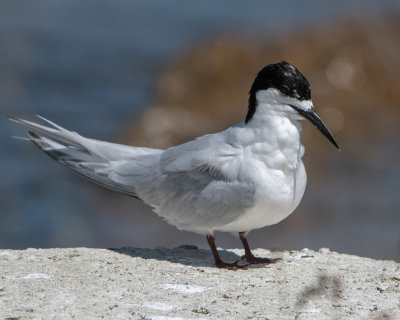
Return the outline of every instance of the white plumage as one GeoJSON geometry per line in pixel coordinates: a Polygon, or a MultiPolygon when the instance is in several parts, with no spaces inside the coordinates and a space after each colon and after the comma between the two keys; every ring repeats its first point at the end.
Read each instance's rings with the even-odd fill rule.
{"type": "MultiPolygon", "coordinates": [[[[290,214],[297,206],[304,192],[306,176],[302,162],[303,148],[300,142],[300,126],[297,122],[298,116],[293,111],[293,116],[289,118],[286,113],[276,112],[276,106],[265,103],[259,105],[253,121],[248,125],[240,124],[219,133],[206,135],[181,145],[164,150],[126,146],[85,138],[74,132],[69,131],[45,119],[54,129],[20,119],[12,119],[60,142],[30,133],[31,140],[45,152],[56,160],[80,174],[104,186],[139,198],[153,207],[155,212],[177,228],[207,234],[217,231],[239,232],[248,231],[277,223],[290,214]]],[[[268,89],[270,96],[278,94],[277,89],[268,89]]]]}
{"type": "MultiPolygon", "coordinates": [[[[297,90],[290,96],[272,85],[265,88],[256,88],[253,98],[256,102],[248,121],[218,133],[206,135],[189,142],[164,150],[128,146],[85,138],[74,132],[69,131],[43,118],[52,128],[24,120],[13,118],[9,118],[45,136],[30,132],[29,137],[40,149],[62,164],[93,181],[108,188],[139,198],[153,207],[155,212],[177,228],[211,236],[214,231],[245,232],[277,223],[288,216],[298,205],[304,193],[306,185],[306,173],[301,159],[304,153],[304,148],[300,142],[301,125],[297,121],[306,117],[308,113],[314,114],[311,99],[299,99],[297,90]]],[[[288,72],[298,72],[295,68],[288,72]]]]}

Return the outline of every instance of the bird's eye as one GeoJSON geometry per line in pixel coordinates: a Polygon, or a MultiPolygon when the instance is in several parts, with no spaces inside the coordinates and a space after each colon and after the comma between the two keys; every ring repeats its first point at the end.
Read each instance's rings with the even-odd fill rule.
{"type": "Polygon", "coordinates": [[[280,86],[279,90],[281,93],[285,95],[289,95],[290,94],[290,90],[288,86],[284,85],[280,86]]]}

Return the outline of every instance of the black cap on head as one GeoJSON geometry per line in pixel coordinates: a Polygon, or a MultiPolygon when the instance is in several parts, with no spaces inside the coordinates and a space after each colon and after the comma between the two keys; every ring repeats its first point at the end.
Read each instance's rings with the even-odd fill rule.
{"type": "Polygon", "coordinates": [[[277,63],[268,65],[261,70],[256,77],[251,87],[249,94],[249,109],[246,118],[246,123],[252,119],[256,109],[256,93],[260,90],[265,90],[270,88],[274,88],[278,90],[283,94],[300,100],[311,100],[311,89],[308,81],[294,66],[284,61],[277,63]]]}

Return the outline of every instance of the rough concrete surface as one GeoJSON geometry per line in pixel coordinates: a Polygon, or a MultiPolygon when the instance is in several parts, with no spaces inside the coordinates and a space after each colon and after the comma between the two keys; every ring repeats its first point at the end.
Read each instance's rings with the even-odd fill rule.
{"type": "MultiPolygon", "coordinates": [[[[327,248],[316,252],[307,249],[290,252],[271,252],[260,249],[254,251],[258,256],[279,257],[283,260],[273,265],[261,265],[238,271],[223,270],[214,267],[211,253],[206,250],[199,250],[190,246],[185,246],[173,249],[160,248],[152,249],[123,248],[119,249],[92,249],[88,248],[5,250],[0,250],[0,319],[7,319],[174,319],[400,319],[400,264],[392,261],[379,261],[331,252],[327,248]]],[[[237,260],[243,252],[239,250],[220,251],[225,260],[237,260]]]]}

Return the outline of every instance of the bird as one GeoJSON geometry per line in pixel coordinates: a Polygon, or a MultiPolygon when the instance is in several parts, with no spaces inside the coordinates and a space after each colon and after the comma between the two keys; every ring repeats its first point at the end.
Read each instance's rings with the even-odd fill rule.
{"type": "Polygon", "coordinates": [[[212,252],[216,267],[236,270],[252,264],[270,264],[281,260],[254,256],[247,241],[249,231],[278,223],[291,214],[299,204],[305,191],[307,176],[302,160],[305,150],[300,138],[302,129],[300,121],[306,119],[314,126],[339,150],[339,146],[326,126],[315,112],[311,97],[311,88],[307,79],[296,67],[285,61],[264,66],[257,74],[250,88],[247,112],[244,121],[217,133],[204,135],[193,140],[164,150],[118,144],[83,137],[77,133],[68,130],[38,115],[48,126],[9,116],[11,120],[29,128],[28,137],[36,146],[49,156],[78,174],[102,186],[139,199],[151,206],[154,212],[170,224],[181,230],[191,231],[205,236],[212,252]],[[232,263],[222,260],[216,247],[214,233],[218,231],[238,234],[244,248],[244,256],[232,263]]]}

